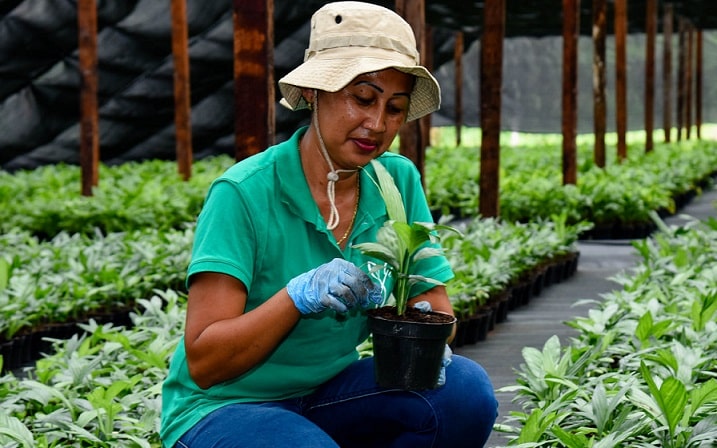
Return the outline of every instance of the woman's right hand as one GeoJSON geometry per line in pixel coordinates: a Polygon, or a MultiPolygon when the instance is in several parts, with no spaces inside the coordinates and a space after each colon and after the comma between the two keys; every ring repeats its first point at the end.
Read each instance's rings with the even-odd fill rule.
{"type": "Polygon", "coordinates": [[[328,308],[344,314],[353,307],[366,308],[371,304],[380,304],[383,300],[381,286],[373,283],[368,275],[351,262],[336,257],[331,261],[300,275],[289,281],[287,285],[287,292],[301,314],[319,313],[328,308]]]}

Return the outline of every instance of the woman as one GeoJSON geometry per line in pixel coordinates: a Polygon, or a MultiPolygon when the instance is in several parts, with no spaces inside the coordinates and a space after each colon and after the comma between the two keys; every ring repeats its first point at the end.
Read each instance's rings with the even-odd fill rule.
{"type": "MultiPolygon", "coordinates": [[[[311,125],[298,130],[289,140],[236,164],[212,184],[199,219],[187,279],[189,294],[185,334],[174,355],[163,389],[162,441],[166,447],[266,447],[483,446],[496,418],[496,402],[487,373],[476,363],[454,355],[445,369],[444,384],[436,389],[416,392],[381,389],[374,381],[372,358],[359,360],[356,348],[368,335],[364,310],[383,302],[382,290],[359,267],[367,261],[352,245],[375,240],[377,230],[387,218],[384,203],[369,176],[375,175],[368,162],[377,158],[392,174],[405,201],[409,221],[429,221],[431,217],[417,170],[407,158],[386,152],[402,124],[436,110],[440,104],[439,84],[420,64],[412,30],[402,18],[386,8],[357,2],[338,2],[324,6],[313,15],[310,42],[304,63],[279,81],[284,105],[292,109],[312,109],[311,125]]],[[[454,313],[444,287],[426,284],[415,287],[411,301],[444,313],[454,313]]],[[[422,265],[422,275],[442,281],[454,277],[445,257],[433,257],[422,265]]]]}

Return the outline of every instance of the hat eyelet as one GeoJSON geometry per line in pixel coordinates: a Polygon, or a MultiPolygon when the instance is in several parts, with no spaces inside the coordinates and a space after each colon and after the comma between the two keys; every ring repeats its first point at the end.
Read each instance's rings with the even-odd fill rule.
{"type": "Polygon", "coordinates": [[[337,15],[335,18],[335,22],[336,24],[340,24],[342,21],[342,17],[341,15],[337,15]]]}

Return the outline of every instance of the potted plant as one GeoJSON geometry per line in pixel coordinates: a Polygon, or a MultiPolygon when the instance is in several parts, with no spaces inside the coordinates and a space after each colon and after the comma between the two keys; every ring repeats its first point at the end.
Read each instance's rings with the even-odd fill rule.
{"type": "Polygon", "coordinates": [[[377,232],[376,242],[358,243],[355,247],[363,253],[384,263],[372,267],[370,274],[376,274],[376,270],[382,270],[394,280],[390,291],[395,303],[367,311],[369,328],[372,333],[376,381],[382,386],[406,389],[427,389],[436,387],[440,371],[446,341],[453,329],[456,318],[448,314],[429,311],[423,312],[407,306],[411,286],[419,282],[426,282],[441,286],[441,282],[415,273],[415,265],[419,260],[443,254],[441,250],[430,244],[438,239],[437,230],[458,231],[452,227],[431,222],[416,222],[408,223],[402,198],[390,174],[379,162],[372,161],[378,179],[374,180],[386,205],[389,218],[377,232]]]}

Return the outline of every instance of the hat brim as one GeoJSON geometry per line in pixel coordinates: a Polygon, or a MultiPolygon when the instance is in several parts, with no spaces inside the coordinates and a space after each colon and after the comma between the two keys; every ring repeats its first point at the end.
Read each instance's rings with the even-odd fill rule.
{"type": "Polygon", "coordinates": [[[279,80],[278,84],[283,97],[281,104],[292,110],[302,109],[308,107],[302,95],[302,88],[314,89],[331,92],[337,92],[349,84],[353,79],[362,74],[375,72],[389,68],[393,68],[415,76],[415,83],[410,99],[407,121],[416,119],[438,110],[440,106],[440,87],[436,80],[425,67],[415,65],[413,66],[397,65],[395,60],[369,57],[349,58],[311,58],[303,63],[279,80]]]}

